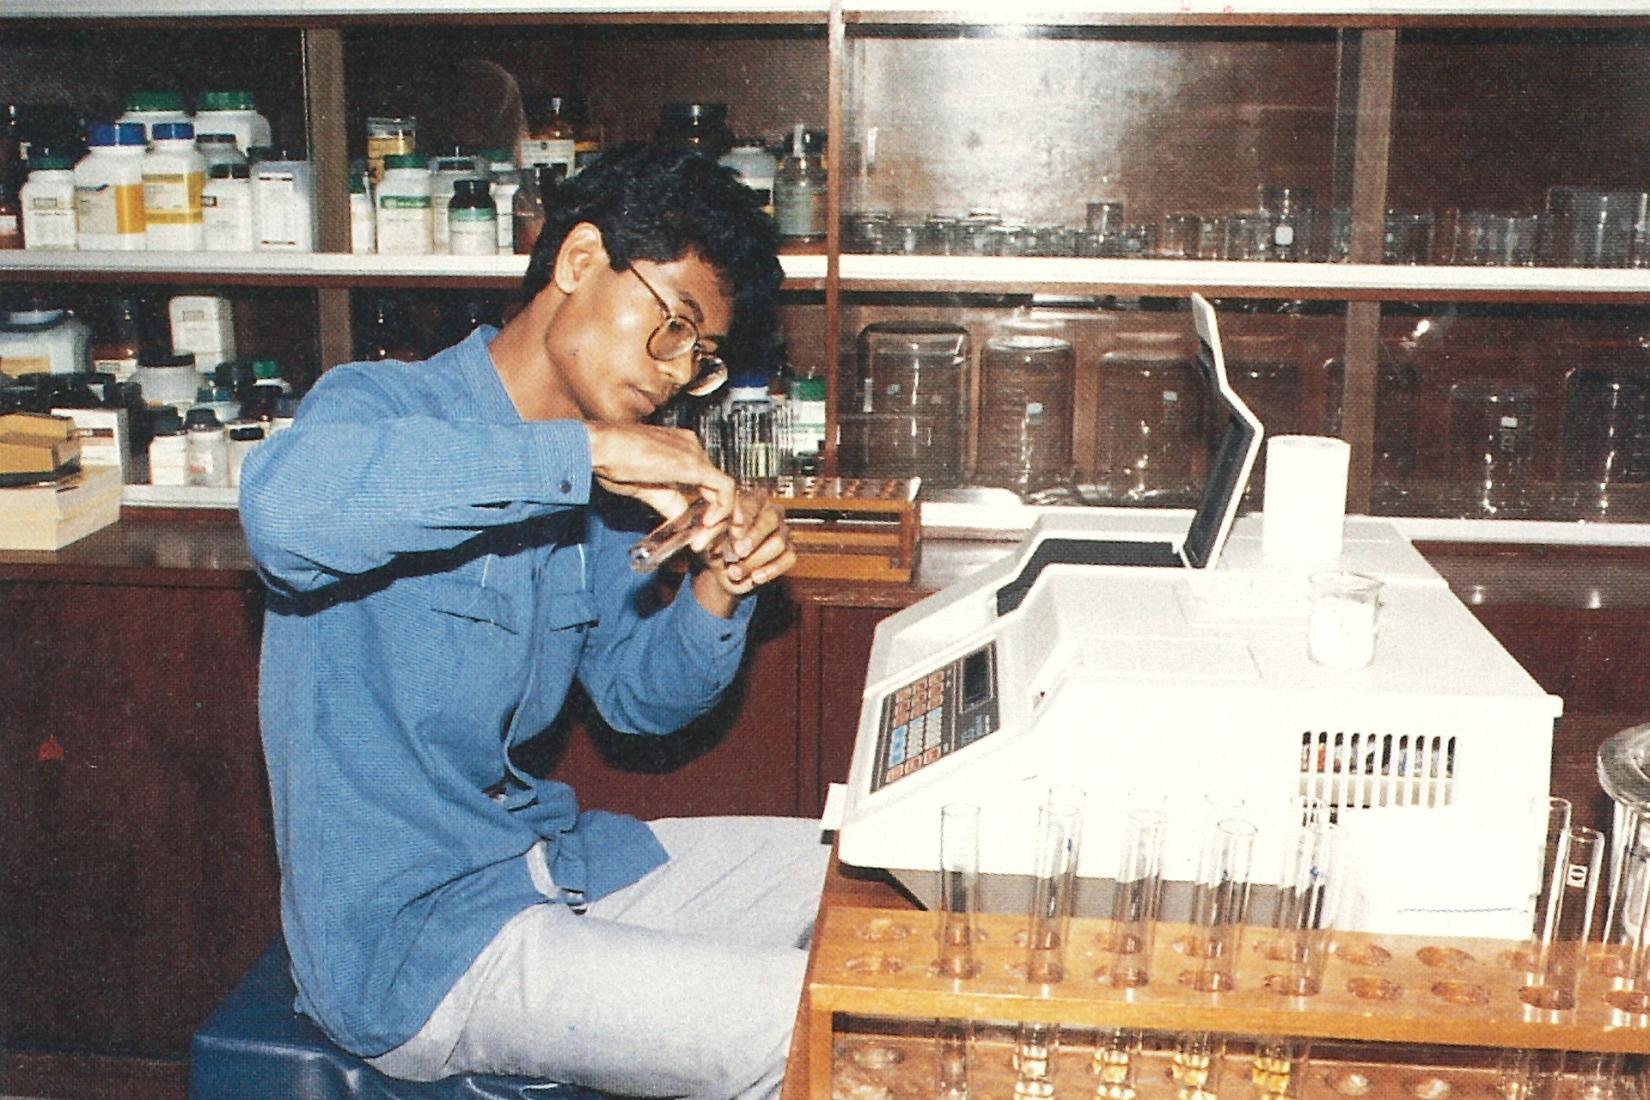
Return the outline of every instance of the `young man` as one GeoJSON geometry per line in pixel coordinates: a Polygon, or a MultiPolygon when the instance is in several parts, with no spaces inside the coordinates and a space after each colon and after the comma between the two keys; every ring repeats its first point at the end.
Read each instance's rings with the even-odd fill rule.
{"type": "Polygon", "coordinates": [[[426,1080],[459,1072],[523,1073],[634,1096],[755,1097],[777,1092],[825,860],[816,823],[725,817],[645,823],[578,807],[568,786],[521,771],[510,751],[552,723],[575,676],[611,725],[630,732],[668,734],[710,708],[736,672],[756,589],[795,562],[778,510],[739,494],[688,434],[641,423],[679,391],[713,389],[724,372],[719,350],[768,338],[780,276],[772,225],[732,174],[694,154],[635,146],[612,153],[565,186],[528,266],[524,309],[499,332],[485,327],[425,362],[350,364],[328,372],[305,400],[295,424],[250,455],[242,475],[241,518],[269,595],[262,662],[261,715],[282,876],[283,923],[302,1009],[338,1043],[393,1075],[426,1080]],[[614,519],[625,496],[668,516],[707,499],[690,574],[669,604],[628,566],[627,549],[656,516],[626,525],[614,519]]]}

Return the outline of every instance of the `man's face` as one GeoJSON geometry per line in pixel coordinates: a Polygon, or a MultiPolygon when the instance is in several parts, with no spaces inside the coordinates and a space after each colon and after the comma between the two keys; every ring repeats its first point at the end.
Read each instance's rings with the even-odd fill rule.
{"type": "Polygon", "coordinates": [[[731,318],[731,304],[715,269],[691,251],[681,259],[664,264],[640,259],[629,269],[614,271],[604,260],[582,280],[545,337],[551,364],[551,399],[558,415],[612,423],[639,423],[692,380],[698,370],[696,353],[691,349],[668,361],[657,360],[648,352],[649,337],[667,316],[649,285],[675,314],[692,321],[699,329],[701,351],[717,353],[731,318]]]}

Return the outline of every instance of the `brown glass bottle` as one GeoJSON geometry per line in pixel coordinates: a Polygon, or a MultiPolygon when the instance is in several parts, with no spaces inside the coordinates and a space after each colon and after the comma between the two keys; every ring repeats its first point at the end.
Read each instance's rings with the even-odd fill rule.
{"type": "Polygon", "coordinates": [[[565,176],[573,173],[576,159],[577,131],[566,99],[558,95],[529,96],[525,102],[526,131],[517,143],[517,166],[526,169],[542,165],[559,166],[565,176]]]}
{"type": "Polygon", "coordinates": [[[404,317],[385,297],[374,297],[369,303],[366,322],[357,345],[357,359],[369,361],[391,360],[416,361],[422,358],[409,333],[409,327],[404,317]]]}
{"type": "Polygon", "coordinates": [[[524,172],[521,184],[513,199],[512,215],[514,230],[514,252],[519,255],[531,254],[542,229],[545,219],[544,195],[560,183],[564,175],[561,166],[541,166],[524,172]]]}

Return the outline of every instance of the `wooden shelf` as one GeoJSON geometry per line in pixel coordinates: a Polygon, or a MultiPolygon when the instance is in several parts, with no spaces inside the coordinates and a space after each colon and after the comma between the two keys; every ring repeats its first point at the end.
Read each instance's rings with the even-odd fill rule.
{"type": "Polygon", "coordinates": [[[1650,272],[1639,269],[1431,266],[1325,263],[1260,263],[1227,261],[1035,257],[893,256],[851,254],[840,257],[841,284],[845,290],[909,290],[919,287],[944,292],[1025,293],[1054,290],[1182,296],[1195,290],[1208,296],[1353,300],[1627,303],[1650,303],[1650,272]]]}
{"type": "MultiPolygon", "coordinates": [[[[0,280],[103,283],[145,282],[238,285],[325,286],[488,286],[511,289],[518,287],[528,264],[525,256],[472,257],[443,255],[407,256],[327,253],[59,252],[21,250],[0,252],[0,280]]],[[[827,268],[824,254],[781,255],[789,289],[807,289],[821,284],[827,268]]]]}

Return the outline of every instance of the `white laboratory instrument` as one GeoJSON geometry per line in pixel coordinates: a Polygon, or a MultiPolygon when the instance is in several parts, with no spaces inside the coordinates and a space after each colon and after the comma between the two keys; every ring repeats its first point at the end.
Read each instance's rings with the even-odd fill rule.
{"type": "MultiPolygon", "coordinates": [[[[1122,529],[1162,527],[1165,518],[1065,512],[1043,516],[1014,553],[882,622],[876,631],[840,827],[839,856],[848,865],[887,868],[921,899],[930,896],[938,865],[940,809],[949,802],[977,802],[982,808],[980,869],[987,876],[1022,876],[1030,866],[1035,808],[1053,784],[1080,784],[1088,794],[1079,876],[1109,878],[1119,829],[1132,795],[1161,796],[1170,819],[1162,877],[1183,882],[1193,879],[1206,795],[1243,798],[1242,815],[1260,826],[1252,881],[1276,883],[1295,798],[1308,794],[1326,801],[1341,829],[1339,926],[1383,932],[1515,937],[1528,934],[1539,859],[1530,806],[1547,795],[1553,721],[1562,710],[1491,636],[1408,542],[1387,522],[1350,518],[1338,567],[1384,581],[1374,660],[1354,671],[1324,667],[1307,655],[1307,575],[1270,564],[1260,551],[1260,524],[1247,517],[1226,537],[1242,478],[1214,486],[1188,528],[1186,547],[1205,537],[1203,567],[1106,564],[1122,529]]],[[[1225,390],[1211,311],[1198,319],[1207,373],[1225,390]]],[[[1245,475],[1259,440],[1237,440],[1245,475]]]]}

